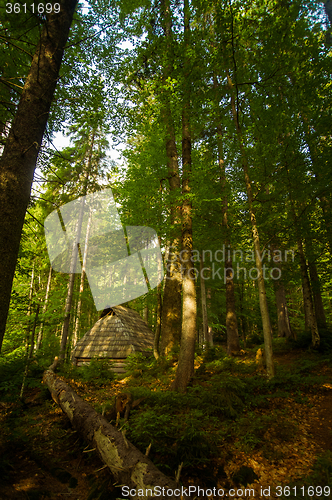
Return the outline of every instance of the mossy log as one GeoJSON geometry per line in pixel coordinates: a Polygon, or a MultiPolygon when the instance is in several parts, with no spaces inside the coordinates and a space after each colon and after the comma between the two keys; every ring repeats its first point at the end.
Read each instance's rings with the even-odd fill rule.
{"type": "MultiPolygon", "coordinates": [[[[166,491],[173,492],[177,487],[176,482],[162,474],[150,460],[125,438],[124,434],[110,424],[75,392],[70,386],[58,378],[54,372],[55,363],[43,373],[43,381],[48,387],[54,400],[69,418],[72,425],[79,434],[95,448],[101,459],[109,468],[118,484],[129,487],[131,490],[135,490],[136,494],[132,494],[130,498],[144,499],[149,497],[156,487],[162,492],[160,498],[179,499],[177,495],[167,495],[166,491]]],[[[119,488],[119,497],[121,497],[121,488],[119,488]]]]}

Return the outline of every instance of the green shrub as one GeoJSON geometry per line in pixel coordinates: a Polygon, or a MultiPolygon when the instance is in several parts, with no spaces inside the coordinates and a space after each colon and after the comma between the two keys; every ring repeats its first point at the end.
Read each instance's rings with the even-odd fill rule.
{"type": "MultiPolygon", "coordinates": [[[[244,448],[248,451],[253,449],[260,445],[262,446],[264,451],[269,455],[273,449],[270,444],[271,439],[278,439],[279,441],[288,442],[294,439],[298,431],[297,425],[289,420],[287,416],[283,412],[275,410],[273,414],[264,415],[258,415],[254,412],[249,412],[244,416],[239,419],[235,425],[236,434],[239,439],[239,446],[244,448]]],[[[270,458],[268,455],[266,458],[270,458]]]]}
{"type": "Polygon", "coordinates": [[[325,329],[319,329],[320,341],[319,349],[318,349],[320,353],[328,353],[332,351],[332,334],[331,330],[325,329]]]}
{"type": "Polygon", "coordinates": [[[184,411],[180,413],[176,412],[172,406],[163,405],[145,409],[142,411],[133,411],[129,423],[129,430],[127,434],[129,440],[144,452],[151,442],[151,456],[156,464],[160,456],[164,457],[161,466],[175,470],[182,461],[185,466],[197,466],[201,464],[209,462],[216,450],[216,446],[213,440],[216,440],[216,435],[210,435],[211,418],[205,416],[202,410],[195,409],[184,411]]]}
{"type": "Polygon", "coordinates": [[[116,375],[111,369],[111,364],[108,360],[104,359],[92,359],[89,364],[84,365],[76,369],[77,371],[76,373],[79,378],[85,382],[91,383],[96,386],[99,386],[107,383],[115,379],[116,375]]]}
{"type": "Polygon", "coordinates": [[[24,353],[20,352],[17,356],[13,355],[0,358],[0,393],[4,393],[12,399],[17,397],[19,391],[22,383],[25,361],[24,353]]]}
{"type": "Polygon", "coordinates": [[[204,386],[198,385],[188,389],[188,402],[191,407],[203,409],[205,415],[217,415],[226,418],[233,418],[243,406],[243,401],[245,393],[245,384],[240,378],[234,377],[227,373],[222,373],[212,377],[208,390],[204,386]]]}
{"type": "Polygon", "coordinates": [[[208,346],[206,350],[204,351],[203,355],[203,359],[204,363],[206,363],[223,358],[224,358],[226,354],[224,350],[219,346],[208,346]]]}
{"type": "Polygon", "coordinates": [[[261,345],[264,343],[264,339],[263,334],[262,332],[255,331],[248,336],[246,340],[247,347],[251,347],[261,345]]]}
{"type": "Polygon", "coordinates": [[[300,349],[307,349],[311,346],[312,342],[312,337],[311,332],[305,331],[298,334],[297,333],[297,338],[296,340],[292,339],[288,340],[293,348],[300,349]]]}

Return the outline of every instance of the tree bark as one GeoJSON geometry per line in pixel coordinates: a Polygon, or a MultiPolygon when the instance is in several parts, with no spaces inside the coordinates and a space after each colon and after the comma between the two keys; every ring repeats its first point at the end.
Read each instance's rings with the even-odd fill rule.
{"type": "Polygon", "coordinates": [[[75,327],[73,335],[73,346],[75,346],[78,340],[81,313],[82,305],[82,299],[84,288],[85,279],[86,273],[85,273],[87,257],[91,223],[91,210],[90,213],[87,225],[85,242],[82,269],[80,284],[79,293],[76,315],[75,327]]]}
{"type": "Polygon", "coordinates": [[[202,338],[203,342],[201,343],[204,343],[209,346],[209,337],[208,326],[207,307],[206,294],[205,279],[203,275],[203,262],[202,253],[200,256],[200,283],[201,293],[202,315],[202,338]]]}
{"type": "Polygon", "coordinates": [[[287,305],[285,290],[283,283],[279,280],[276,280],[275,289],[276,300],[278,323],[278,337],[295,338],[295,336],[292,331],[290,324],[287,305]]]}
{"type": "Polygon", "coordinates": [[[27,375],[28,377],[29,366],[32,359],[34,349],[35,339],[35,334],[36,326],[38,318],[40,306],[40,304],[37,304],[36,311],[32,328],[31,333],[30,341],[30,345],[27,356],[26,361],[22,384],[19,398],[22,399],[26,381],[27,375]]]}
{"type": "MultiPolygon", "coordinates": [[[[163,117],[166,129],[166,147],[168,178],[171,197],[170,218],[170,222],[174,229],[171,236],[171,242],[169,255],[167,260],[166,279],[164,290],[161,327],[160,344],[160,355],[166,355],[172,348],[172,347],[179,344],[181,335],[181,297],[182,279],[180,269],[179,255],[180,241],[180,223],[181,219],[180,210],[176,198],[180,191],[180,181],[178,159],[175,132],[171,109],[169,92],[165,90],[165,95],[163,95],[163,117]]],[[[172,38],[172,31],[171,10],[169,0],[165,0],[162,4],[162,14],[164,26],[164,34],[166,47],[167,61],[164,68],[163,80],[165,81],[172,77],[173,69],[172,38]]]]}
{"type": "MultiPolygon", "coordinates": [[[[175,481],[168,478],[157,469],[153,463],[126,439],[124,433],[117,430],[75,393],[68,384],[57,378],[53,370],[55,363],[49,369],[44,372],[43,381],[48,387],[54,400],[68,417],[72,425],[81,435],[87,441],[95,448],[101,459],[109,468],[118,484],[124,485],[137,490],[137,494],[130,497],[134,499],[148,499],[148,495],[145,490],[157,487],[174,490],[178,487],[175,481]]],[[[175,500],[177,496],[173,495],[168,497],[175,500]]]]}
{"type": "Polygon", "coordinates": [[[182,241],[181,264],[183,271],[182,289],[183,293],[182,326],[180,349],[178,365],[175,379],[172,385],[172,389],[181,392],[185,392],[187,388],[188,384],[194,373],[194,362],[196,331],[196,320],[197,312],[195,278],[192,267],[193,263],[192,256],[193,245],[192,230],[192,205],[190,197],[191,157],[190,105],[190,72],[188,51],[190,47],[189,0],[184,0],[184,49],[185,53],[184,72],[187,84],[185,89],[184,96],[182,114],[182,166],[183,170],[182,181],[182,193],[184,197],[182,208],[182,241]]]}
{"type": "Polygon", "coordinates": [[[157,287],[157,302],[156,319],[156,323],[154,341],[154,355],[155,359],[159,359],[160,355],[159,350],[159,345],[161,328],[162,306],[162,283],[159,283],[157,287]]]}
{"type": "MultiPolygon", "coordinates": [[[[43,308],[42,312],[43,316],[46,313],[50,288],[51,281],[52,275],[52,266],[50,266],[45,296],[43,308]]],[[[44,322],[42,321],[39,329],[36,346],[36,350],[39,350],[41,345],[43,333],[43,330],[44,322]]]]}
{"type": "Polygon", "coordinates": [[[0,237],[0,352],[2,346],[10,300],[12,285],[26,210],[29,202],[32,182],[38,153],[42,140],[59,73],[64,50],[77,1],[78,0],[59,0],[60,12],[56,13],[52,10],[51,14],[47,15],[38,46],[33,58],[29,73],[22,91],[16,115],[7,139],[3,153],[0,159],[0,210],[1,216],[0,237]]]}
{"type": "Polygon", "coordinates": [[[313,294],[314,304],[316,316],[317,324],[319,328],[327,329],[326,317],[322,298],[320,282],[315,262],[309,260],[308,263],[309,271],[311,282],[313,294]]]}
{"type": "Polygon", "coordinates": [[[145,303],[143,311],[143,317],[144,321],[148,324],[149,316],[149,310],[147,302],[147,298],[146,296],[145,301],[147,303],[145,303]]]}
{"type": "Polygon", "coordinates": [[[282,278],[282,268],[280,258],[277,256],[276,249],[272,243],[271,245],[271,249],[273,256],[273,260],[275,267],[278,271],[279,269],[278,276],[275,275],[273,276],[275,280],[274,287],[276,299],[277,312],[278,328],[278,337],[283,337],[296,339],[295,332],[292,331],[289,318],[286,296],[284,284],[282,278]]]}
{"type": "Polygon", "coordinates": [[[304,253],[302,242],[300,238],[297,239],[298,252],[300,260],[300,267],[302,280],[303,300],[304,304],[305,320],[305,327],[306,331],[310,331],[312,338],[312,344],[315,349],[319,346],[320,340],[315,312],[312,298],[311,289],[306,260],[304,253]]]}
{"type": "Polygon", "coordinates": [[[318,328],[327,329],[326,317],[322,298],[320,281],[315,261],[315,253],[313,249],[311,240],[306,238],[306,246],[308,257],[308,266],[312,289],[314,304],[315,311],[317,323],[318,328]]]}
{"type": "MultiPolygon", "coordinates": [[[[81,236],[85,202],[85,197],[88,191],[88,186],[89,178],[91,174],[93,149],[94,147],[96,130],[93,128],[91,136],[91,143],[89,147],[86,167],[84,175],[83,186],[80,210],[76,231],[76,238],[73,244],[71,260],[71,271],[69,277],[68,289],[65,308],[65,313],[61,336],[60,351],[60,359],[62,362],[65,358],[69,328],[72,306],[77,260],[79,256],[79,244],[81,236]]],[[[88,223],[90,223],[90,214],[88,223]]],[[[85,270],[82,269],[82,275],[85,270]]],[[[82,263],[82,267],[83,268],[83,261],[82,263]]]]}

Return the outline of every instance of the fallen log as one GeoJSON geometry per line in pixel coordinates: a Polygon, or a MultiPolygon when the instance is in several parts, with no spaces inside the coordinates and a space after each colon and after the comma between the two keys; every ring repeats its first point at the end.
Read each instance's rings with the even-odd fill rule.
{"type": "Polygon", "coordinates": [[[54,400],[68,417],[76,431],[95,448],[103,462],[108,466],[116,481],[120,486],[119,497],[129,496],[134,499],[146,499],[153,496],[170,499],[179,499],[181,489],[176,482],[163,474],[150,460],[125,438],[124,434],[110,424],[87,403],[67,384],[58,378],[54,372],[57,363],[56,361],[43,373],[43,381],[48,387],[54,400]]]}

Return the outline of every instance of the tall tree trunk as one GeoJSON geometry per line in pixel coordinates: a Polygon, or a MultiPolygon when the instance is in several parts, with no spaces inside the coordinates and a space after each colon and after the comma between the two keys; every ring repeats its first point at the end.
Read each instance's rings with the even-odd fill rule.
{"type": "MultiPolygon", "coordinates": [[[[169,95],[166,90],[163,96],[163,114],[166,130],[166,147],[168,178],[170,190],[172,198],[170,212],[170,224],[176,228],[172,231],[170,249],[166,270],[166,280],[164,289],[162,313],[160,347],[160,355],[166,355],[171,350],[173,346],[179,344],[181,335],[181,289],[182,281],[179,258],[180,240],[180,225],[181,217],[176,198],[180,191],[180,181],[178,161],[178,156],[174,126],[169,99],[169,95]]],[[[172,38],[171,10],[169,0],[165,0],[162,4],[163,9],[162,13],[166,46],[167,60],[164,70],[163,80],[165,81],[172,77],[173,69],[172,38]]]]}
{"type": "Polygon", "coordinates": [[[28,76],[21,94],[19,105],[0,160],[0,211],[1,215],[0,230],[0,350],[2,346],[10,300],[12,285],[26,210],[29,202],[32,182],[38,153],[42,140],[59,73],[64,50],[68,36],[77,0],[59,0],[60,10],[47,15],[37,48],[33,58],[28,76]]]}
{"type": "Polygon", "coordinates": [[[312,245],[311,240],[308,238],[305,239],[308,257],[308,265],[310,277],[313,296],[316,317],[317,323],[318,328],[326,329],[327,328],[325,311],[322,298],[320,280],[319,278],[315,261],[315,254],[312,245]]]}
{"type": "Polygon", "coordinates": [[[196,320],[197,310],[195,280],[192,269],[192,251],[193,247],[192,232],[192,207],[191,200],[189,196],[190,192],[191,160],[190,104],[190,76],[189,57],[188,53],[190,45],[189,3],[188,0],[184,0],[184,46],[185,56],[184,71],[187,85],[184,94],[182,114],[182,165],[183,169],[182,188],[182,193],[184,197],[182,208],[182,242],[181,263],[183,271],[183,279],[182,283],[183,297],[182,322],[182,328],[180,349],[178,365],[175,379],[172,386],[173,389],[183,393],[187,388],[188,384],[194,373],[194,360],[196,333],[196,320]]]}
{"type": "MultiPolygon", "coordinates": [[[[82,227],[85,202],[85,195],[87,195],[89,178],[91,173],[93,151],[96,131],[93,128],[91,136],[91,141],[88,152],[86,168],[84,174],[83,189],[79,215],[77,224],[75,240],[73,244],[71,260],[71,271],[69,277],[68,289],[65,308],[64,322],[62,328],[59,358],[62,362],[65,358],[71,313],[74,288],[76,268],[80,249],[79,245],[82,227]]],[[[83,260],[81,264],[83,265],[83,260]]]]}
{"type": "Polygon", "coordinates": [[[28,377],[29,366],[32,359],[33,355],[35,340],[35,334],[36,326],[38,318],[40,306],[40,304],[37,304],[36,311],[33,324],[32,327],[30,341],[30,347],[29,347],[26,359],[26,363],[23,378],[20,394],[19,398],[22,399],[26,381],[27,375],[28,377]]]}
{"type": "Polygon", "coordinates": [[[298,252],[300,263],[300,269],[301,273],[303,297],[305,320],[305,330],[311,332],[312,341],[312,345],[315,349],[319,347],[320,341],[316,317],[313,303],[310,282],[308,272],[307,264],[302,242],[298,218],[296,211],[296,209],[292,195],[292,186],[289,173],[289,167],[286,166],[286,171],[288,180],[290,204],[296,235],[298,252]]]}
{"type": "Polygon", "coordinates": [[[143,311],[143,319],[148,325],[149,319],[149,310],[147,302],[147,298],[146,296],[145,301],[147,303],[145,303],[143,311]]]}
{"type": "Polygon", "coordinates": [[[201,252],[200,259],[200,285],[201,293],[202,315],[202,336],[203,342],[201,343],[204,343],[209,346],[208,327],[207,307],[206,294],[205,279],[203,273],[203,259],[202,254],[201,252]]]}
{"type": "Polygon", "coordinates": [[[322,298],[320,280],[318,274],[316,265],[314,261],[309,260],[308,263],[309,271],[311,282],[313,294],[314,303],[317,325],[319,328],[327,329],[326,317],[322,298]]]}
{"type": "Polygon", "coordinates": [[[276,304],[277,308],[278,328],[278,337],[295,338],[295,336],[292,331],[290,324],[287,305],[285,290],[283,282],[280,280],[276,280],[275,286],[276,304]]]}
{"type": "MultiPolygon", "coordinates": [[[[227,343],[227,353],[238,352],[240,349],[237,318],[235,304],[234,277],[231,251],[228,251],[225,260],[225,282],[226,290],[226,321],[227,343]]],[[[218,163],[219,163],[222,197],[222,224],[224,236],[224,243],[226,248],[230,247],[230,230],[228,222],[228,204],[225,167],[223,147],[223,134],[221,124],[218,116],[217,127],[218,163]]],[[[214,86],[216,93],[216,97],[218,97],[218,91],[217,93],[218,83],[216,78],[214,75],[214,86]]]]}
{"type": "Polygon", "coordinates": [[[161,328],[162,306],[162,283],[159,283],[157,287],[157,300],[156,321],[155,333],[154,342],[154,355],[155,359],[159,359],[160,354],[159,353],[159,345],[161,328]]]}
{"type": "Polygon", "coordinates": [[[263,329],[267,374],[268,378],[271,379],[274,375],[274,369],[272,345],[272,334],[264,279],[261,253],[258,228],[256,220],[256,216],[253,204],[253,198],[252,187],[249,172],[249,168],[247,156],[243,140],[241,127],[239,122],[234,93],[234,87],[228,72],[227,73],[228,85],[231,91],[231,106],[233,118],[236,129],[241,156],[245,182],[247,193],[253,240],[256,266],[258,273],[258,286],[260,310],[261,314],[263,329]]]}
{"type": "Polygon", "coordinates": [[[244,283],[241,283],[240,294],[240,313],[242,332],[242,338],[244,346],[245,349],[246,347],[246,342],[247,334],[246,336],[247,328],[247,323],[244,311],[244,283]]]}
{"type": "Polygon", "coordinates": [[[32,301],[34,288],[35,266],[35,261],[34,259],[31,274],[30,285],[29,287],[28,302],[27,317],[28,319],[26,331],[25,352],[26,357],[28,358],[29,347],[29,343],[31,327],[31,323],[32,301]]]}
{"type": "Polygon", "coordinates": [[[306,260],[304,253],[302,242],[299,237],[297,240],[298,251],[300,260],[300,264],[302,283],[303,296],[305,317],[305,329],[311,332],[312,340],[312,344],[315,349],[319,346],[320,340],[315,312],[312,298],[311,289],[306,260]]]}
{"type": "Polygon", "coordinates": [[[60,348],[60,361],[63,361],[65,359],[67,343],[71,314],[76,271],[80,238],[81,234],[85,201],[82,197],[79,217],[76,230],[76,237],[72,247],[71,266],[71,271],[69,275],[69,279],[68,286],[65,308],[64,321],[62,326],[60,348]]]}
{"type": "MultiPolygon", "coordinates": [[[[330,253],[332,253],[332,210],[331,195],[329,192],[321,188],[325,187],[325,179],[321,173],[321,164],[317,150],[317,141],[316,134],[312,132],[306,113],[302,109],[301,115],[304,128],[304,132],[306,143],[308,147],[310,155],[312,167],[318,187],[318,192],[317,194],[325,223],[326,236],[330,249],[330,253]]],[[[292,75],[292,84],[296,79],[292,75]]]]}
{"type": "Polygon", "coordinates": [[[75,346],[78,340],[79,331],[81,314],[82,308],[82,300],[84,289],[86,271],[85,273],[88,250],[89,238],[90,234],[91,222],[91,210],[89,216],[87,225],[85,242],[82,269],[80,284],[79,293],[78,303],[77,307],[76,316],[75,326],[73,336],[73,346],[75,346]]]}
{"type": "Polygon", "coordinates": [[[276,271],[278,271],[278,277],[275,272],[273,276],[275,281],[274,285],[276,300],[277,311],[278,329],[278,337],[296,338],[295,332],[292,331],[289,318],[286,296],[284,284],[282,278],[282,268],[280,260],[276,253],[276,249],[271,243],[271,251],[273,255],[273,260],[275,267],[276,271]]]}
{"type": "MultiPolygon", "coordinates": [[[[52,275],[52,266],[50,266],[46,289],[45,297],[44,302],[42,313],[43,315],[46,313],[50,288],[51,281],[52,275]]],[[[41,346],[42,339],[43,333],[44,321],[42,321],[40,325],[40,326],[38,334],[36,346],[36,350],[39,350],[41,346]]]]}

